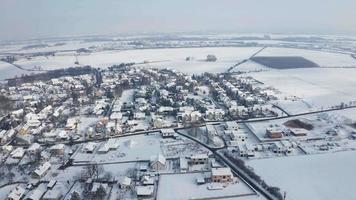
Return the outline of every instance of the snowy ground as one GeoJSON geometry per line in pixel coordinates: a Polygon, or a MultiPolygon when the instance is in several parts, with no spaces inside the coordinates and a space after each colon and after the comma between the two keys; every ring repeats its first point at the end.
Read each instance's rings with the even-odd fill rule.
{"type": "Polygon", "coordinates": [[[347,103],[356,100],[356,94],[354,91],[354,86],[356,83],[356,69],[334,68],[309,68],[307,69],[275,70],[244,74],[244,76],[251,76],[262,82],[267,86],[271,86],[281,91],[284,96],[296,96],[303,99],[303,100],[316,109],[327,108],[331,106],[340,105],[341,102],[347,103]]]}
{"type": "Polygon", "coordinates": [[[271,48],[269,47],[261,52],[258,56],[301,56],[312,61],[316,63],[322,67],[349,67],[356,66],[356,59],[354,59],[349,55],[347,54],[335,53],[320,51],[302,49],[290,48],[271,48]]]}
{"type": "Polygon", "coordinates": [[[227,187],[221,190],[208,190],[207,187],[209,184],[198,185],[196,182],[196,179],[201,176],[201,173],[189,173],[185,174],[178,174],[162,175],[160,176],[158,192],[157,197],[158,200],[163,200],[168,199],[172,200],[191,199],[197,198],[201,199],[208,198],[214,198],[231,196],[240,195],[249,195],[245,197],[235,197],[235,199],[241,200],[264,199],[261,197],[256,195],[254,191],[250,187],[244,183],[239,181],[238,183],[228,185],[227,187]]]}
{"type": "MultiPolygon", "coordinates": [[[[149,66],[162,67],[170,67],[186,73],[202,73],[207,71],[212,72],[222,72],[239,61],[249,57],[260,48],[256,47],[222,47],[220,48],[182,48],[160,49],[127,50],[119,51],[111,51],[95,52],[90,54],[86,54],[78,56],[79,63],[82,65],[90,65],[96,67],[108,67],[114,64],[127,63],[131,62],[142,63],[145,61],[152,62],[157,62],[147,65],[149,66]],[[205,62],[206,56],[211,53],[217,57],[217,62],[205,62]],[[194,57],[194,60],[190,61],[185,61],[186,57],[194,57]]],[[[27,68],[31,68],[34,66],[40,66],[44,69],[56,69],[74,66],[75,58],[75,54],[61,54],[63,55],[44,57],[37,57],[30,60],[25,59],[15,62],[18,64],[27,68]]]]}
{"type": "Polygon", "coordinates": [[[0,61],[0,81],[9,78],[11,78],[16,76],[21,77],[23,75],[27,74],[31,74],[32,72],[27,71],[19,69],[7,63],[0,61]]]}
{"type": "Polygon", "coordinates": [[[333,200],[338,199],[349,200],[356,199],[356,194],[354,191],[355,180],[354,169],[356,168],[355,151],[348,152],[343,152],[328,154],[317,155],[299,156],[287,157],[279,158],[254,160],[247,163],[254,168],[256,173],[262,177],[268,184],[280,187],[282,191],[286,191],[288,200],[312,199],[315,200],[333,200]]]}
{"type": "MultiPolygon", "coordinates": [[[[116,139],[120,146],[115,150],[109,151],[108,153],[102,154],[95,152],[91,154],[83,152],[80,149],[73,158],[75,162],[95,162],[99,163],[114,162],[121,162],[141,160],[150,160],[151,156],[157,155],[161,153],[160,144],[160,140],[161,136],[158,134],[152,134],[148,135],[140,135],[118,138],[116,139]]],[[[98,146],[95,151],[101,148],[105,141],[98,146]]]]}

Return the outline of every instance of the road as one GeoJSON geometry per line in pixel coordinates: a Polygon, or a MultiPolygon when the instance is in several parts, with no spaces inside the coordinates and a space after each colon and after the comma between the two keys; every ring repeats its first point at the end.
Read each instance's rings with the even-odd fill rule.
{"type": "Polygon", "coordinates": [[[233,69],[242,64],[248,61],[255,56],[261,52],[268,47],[264,47],[262,48],[253,54],[248,58],[241,61],[229,68],[228,68],[226,72],[228,73],[232,71],[233,69]]]}
{"type": "Polygon", "coordinates": [[[209,150],[218,158],[223,161],[226,165],[230,167],[233,172],[244,182],[252,188],[257,191],[269,200],[276,200],[278,199],[271,194],[258,183],[249,176],[241,169],[234,164],[227,158],[221,153],[217,150],[223,149],[226,147],[212,147],[191,136],[182,133],[178,131],[176,131],[178,134],[191,140],[203,146],[209,150]]]}

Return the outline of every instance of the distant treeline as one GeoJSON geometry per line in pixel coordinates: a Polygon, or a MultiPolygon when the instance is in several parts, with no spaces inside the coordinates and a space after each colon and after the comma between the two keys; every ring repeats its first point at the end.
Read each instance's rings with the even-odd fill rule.
{"type": "Polygon", "coordinates": [[[41,80],[42,81],[47,81],[53,78],[58,78],[64,76],[76,76],[85,74],[96,73],[97,71],[96,69],[89,66],[83,66],[81,67],[72,67],[63,69],[51,70],[44,73],[41,73],[29,75],[25,75],[21,77],[11,78],[12,79],[7,79],[9,87],[10,86],[15,86],[24,83],[28,83],[41,80]]]}

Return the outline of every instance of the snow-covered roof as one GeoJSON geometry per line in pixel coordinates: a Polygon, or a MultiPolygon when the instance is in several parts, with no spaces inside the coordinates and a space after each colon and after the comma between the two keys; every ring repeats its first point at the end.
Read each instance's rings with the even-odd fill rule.
{"type": "Polygon", "coordinates": [[[192,159],[208,159],[208,155],[206,154],[194,154],[196,155],[192,155],[191,158],[192,159]]]}
{"type": "Polygon", "coordinates": [[[161,154],[159,154],[156,156],[151,157],[151,164],[153,164],[157,162],[161,163],[161,164],[165,165],[166,161],[166,158],[161,154]]]}
{"type": "Polygon", "coordinates": [[[153,186],[137,186],[136,188],[137,196],[151,196],[153,194],[154,188],[153,186]]]}
{"type": "Polygon", "coordinates": [[[8,195],[7,199],[16,200],[20,200],[23,195],[24,195],[25,189],[20,186],[17,186],[14,190],[13,189],[9,195],[8,195]]]}
{"type": "Polygon", "coordinates": [[[214,168],[210,169],[212,170],[212,176],[232,176],[232,173],[230,168],[225,167],[223,168],[214,168]]]}
{"type": "Polygon", "coordinates": [[[28,195],[27,194],[25,199],[38,200],[40,200],[43,195],[46,191],[45,187],[41,187],[41,185],[34,190],[30,191],[30,192],[28,195]]]}
{"type": "Polygon", "coordinates": [[[21,147],[16,148],[12,153],[11,151],[11,157],[16,158],[22,158],[23,157],[25,152],[23,148],[21,147]]]}
{"type": "Polygon", "coordinates": [[[120,184],[126,186],[130,186],[132,181],[132,179],[128,177],[125,176],[123,180],[122,180],[120,184]]]}
{"type": "Polygon", "coordinates": [[[28,151],[35,151],[39,149],[41,147],[40,144],[36,143],[35,143],[31,144],[31,145],[28,149],[28,151]]]}
{"type": "Polygon", "coordinates": [[[39,168],[34,171],[34,173],[38,175],[38,176],[42,176],[43,175],[50,169],[51,165],[49,162],[45,162],[44,164],[39,167],[39,168]]]}

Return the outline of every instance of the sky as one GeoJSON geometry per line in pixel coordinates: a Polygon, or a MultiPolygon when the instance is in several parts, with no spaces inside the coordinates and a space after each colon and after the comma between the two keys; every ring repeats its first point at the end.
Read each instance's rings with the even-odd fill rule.
{"type": "Polygon", "coordinates": [[[108,35],[138,33],[162,33],[181,32],[225,32],[248,33],[284,33],[307,34],[329,34],[356,35],[356,0],[351,0],[0,0],[0,40],[14,40],[34,38],[79,35],[108,35]]]}

